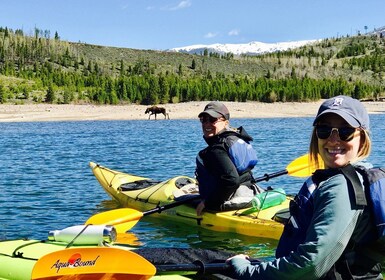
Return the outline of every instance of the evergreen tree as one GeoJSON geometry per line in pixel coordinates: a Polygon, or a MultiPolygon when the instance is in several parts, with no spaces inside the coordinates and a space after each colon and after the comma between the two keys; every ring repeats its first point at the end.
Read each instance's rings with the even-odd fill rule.
{"type": "Polygon", "coordinates": [[[123,76],[124,74],[125,69],[124,66],[124,62],[122,59],[120,62],[120,76],[123,76]]]}
{"type": "Polygon", "coordinates": [[[48,87],[47,92],[46,90],[46,95],[45,102],[49,103],[53,103],[55,99],[55,94],[54,89],[52,84],[51,83],[48,87]]]}
{"type": "Polygon", "coordinates": [[[0,84],[0,103],[2,104],[6,102],[7,100],[6,91],[5,87],[1,82],[0,84]]]}
{"type": "Polygon", "coordinates": [[[160,103],[164,104],[169,103],[170,99],[170,88],[169,84],[167,80],[164,76],[160,76],[162,77],[159,77],[159,95],[160,103]]]}

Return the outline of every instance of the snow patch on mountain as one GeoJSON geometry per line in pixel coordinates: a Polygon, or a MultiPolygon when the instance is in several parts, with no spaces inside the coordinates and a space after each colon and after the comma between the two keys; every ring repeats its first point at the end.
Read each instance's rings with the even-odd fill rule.
{"type": "Polygon", "coordinates": [[[297,48],[306,45],[319,41],[320,40],[301,40],[303,41],[284,42],[274,43],[252,42],[245,44],[222,44],[200,45],[194,45],[182,47],[174,48],[170,49],[169,51],[179,52],[193,54],[203,54],[206,49],[209,53],[212,52],[221,54],[230,53],[237,55],[245,54],[250,55],[255,55],[274,52],[297,48]]]}
{"type": "Polygon", "coordinates": [[[383,37],[385,36],[385,26],[382,27],[373,29],[375,30],[366,34],[368,35],[375,35],[383,37]]]}

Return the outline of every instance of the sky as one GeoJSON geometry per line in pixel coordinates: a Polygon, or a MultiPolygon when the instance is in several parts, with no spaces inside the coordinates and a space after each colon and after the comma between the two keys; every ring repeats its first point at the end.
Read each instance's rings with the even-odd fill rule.
{"type": "Polygon", "coordinates": [[[256,41],[266,43],[272,43],[320,39],[350,35],[355,35],[359,32],[363,33],[385,26],[385,0],[231,0],[94,0],[0,0],[0,27],[23,30],[26,35],[33,35],[35,28],[50,32],[51,38],[57,32],[61,40],[108,46],[141,49],[163,50],[199,44],[243,44],[256,41]]]}

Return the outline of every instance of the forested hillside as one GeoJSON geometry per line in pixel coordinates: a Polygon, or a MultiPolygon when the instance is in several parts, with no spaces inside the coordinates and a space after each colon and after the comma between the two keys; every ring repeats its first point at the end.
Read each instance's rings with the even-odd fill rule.
{"type": "Polygon", "coordinates": [[[83,103],[116,104],[132,103],[143,104],[173,103],[205,100],[282,102],[289,101],[309,101],[341,94],[351,95],[356,98],[377,100],[385,95],[385,39],[377,35],[334,38],[325,39],[315,44],[283,52],[254,56],[244,56],[238,57],[231,54],[223,54],[205,52],[201,55],[192,55],[179,53],[98,46],[82,43],[62,41],[56,32],[52,39],[49,31],[36,28],[33,35],[25,35],[22,30],[12,30],[0,27],[0,103],[12,103],[19,104],[35,102],[60,103],[83,103]]]}

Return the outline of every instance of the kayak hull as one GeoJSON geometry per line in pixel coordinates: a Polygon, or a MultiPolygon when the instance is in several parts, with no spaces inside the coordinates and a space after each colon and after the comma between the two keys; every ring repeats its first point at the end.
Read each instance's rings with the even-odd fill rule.
{"type": "MultiPolygon", "coordinates": [[[[251,236],[275,239],[279,239],[284,225],[272,219],[278,211],[289,208],[289,197],[281,205],[275,206],[256,212],[249,214],[241,214],[251,209],[244,209],[232,211],[218,212],[204,212],[202,216],[197,216],[194,207],[187,204],[164,210],[160,213],[153,213],[154,216],[181,223],[198,226],[210,230],[224,232],[230,232],[244,235],[251,236]]],[[[194,182],[195,180],[186,176],[179,176],[147,187],[136,189],[128,189],[124,186],[128,185],[132,187],[136,182],[141,182],[150,180],[148,178],[137,176],[114,170],[108,168],[91,162],[90,167],[97,180],[107,193],[123,207],[128,207],[144,212],[155,208],[159,206],[166,205],[175,202],[173,192],[178,189],[178,181],[194,182]]]]}

